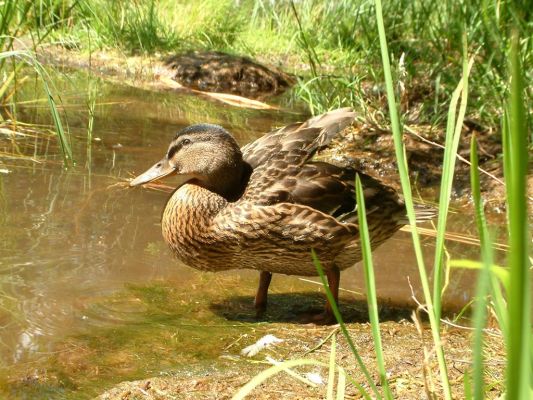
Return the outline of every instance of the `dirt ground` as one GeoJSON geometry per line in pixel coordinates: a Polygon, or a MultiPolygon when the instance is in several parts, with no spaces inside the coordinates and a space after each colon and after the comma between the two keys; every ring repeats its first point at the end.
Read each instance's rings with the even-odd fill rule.
{"type": "MultiPolygon", "coordinates": [[[[267,356],[275,360],[312,359],[328,364],[331,350],[331,336],[337,335],[336,363],[344,368],[351,378],[370,392],[368,384],[338,327],[304,326],[297,328],[271,326],[271,334],[284,341],[272,345],[251,358],[239,355],[238,350],[250,344],[250,338],[244,338],[225,350],[237,355],[224,355],[213,365],[214,371],[196,376],[189,376],[185,373],[162,377],[155,377],[133,382],[123,382],[99,396],[98,400],[171,399],[229,399],[255,375],[268,368],[267,356]],[[217,364],[224,364],[221,371],[217,373],[217,364]]],[[[442,398],[437,362],[433,349],[430,331],[416,326],[412,321],[403,320],[398,322],[389,321],[381,324],[381,330],[387,376],[394,399],[435,399],[442,398]]],[[[253,390],[247,398],[254,399],[325,399],[328,379],[328,370],[317,366],[292,368],[299,378],[312,376],[319,377],[323,381],[312,386],[284,372],[269,378],[253,390]]],[[[464,375],[471,368],[470,335],[469,330],[444,326],[442,337],[449,367],[448,373],[455,398],[462,398],[464,391],[464,375]]],[[[505,362],[501,337],[488,336],[485,353],[487,364],[487,381],[492,387],[487,398],[497,398],[502,395],[498,385],[504,378],[503,374],[505,362]]],[[[349,332],[364,363],[369,369],[375,385],[381,390],[376,365],[373,340],[369,323],[353,323],[348,325],[349,332]]],[[[345,398],[355,399],[364,398],[349,379],[346,387],[345,398]]]]}

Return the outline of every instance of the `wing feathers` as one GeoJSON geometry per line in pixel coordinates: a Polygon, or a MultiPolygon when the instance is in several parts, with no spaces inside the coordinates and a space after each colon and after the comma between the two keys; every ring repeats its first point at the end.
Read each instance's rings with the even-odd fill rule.
{"type": "MultiPolygon", "coordinates": [[[[349,108],[343,108],[314,117],[303,123],[293,124],[270,133],[243,148],[243,157],[254,169],[247,188],[241,201],[261,206],[265,206],[286,203],[303,205],[336,218],[344,223],[356,221],[355,182],[356,171],[351,168],[343,168],[321,161],[313,161],[313,156],[323,146],[327,146],[338,133],[354,121],[355,113],[349,108]]],[[[384,218],[394,221],[400,220],[399,214],[403,216],[404,208],[395,191],[383,185],[369,176],[360,174],[365,192],[365,200],[369,221],[378,224],[384,218]],[[386,214],[379,210],[387,210],[386,214]]]]}

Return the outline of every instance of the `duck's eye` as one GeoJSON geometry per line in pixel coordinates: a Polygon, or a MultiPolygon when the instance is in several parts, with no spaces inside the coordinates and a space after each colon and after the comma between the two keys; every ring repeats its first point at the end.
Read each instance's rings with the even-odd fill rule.
{"type": "Polygon", "coordinates": [[[167,156],[168,159],[170,159],[181,149],[185,146],[190,144],[192,140],[185,138],[178,143],[172,146],[169,150],[167,156]]]}

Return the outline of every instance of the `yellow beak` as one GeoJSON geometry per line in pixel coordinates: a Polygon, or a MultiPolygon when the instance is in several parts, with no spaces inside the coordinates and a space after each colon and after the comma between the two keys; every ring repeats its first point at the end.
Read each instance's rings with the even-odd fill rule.
{"type": "Polygon", "coordinates": [[[131,181],[129,185],[131,187],[137,186],[163,178],[175,172],[177,170],[167,161],[169,160],[165,157],[146,171],[131,181]]]}

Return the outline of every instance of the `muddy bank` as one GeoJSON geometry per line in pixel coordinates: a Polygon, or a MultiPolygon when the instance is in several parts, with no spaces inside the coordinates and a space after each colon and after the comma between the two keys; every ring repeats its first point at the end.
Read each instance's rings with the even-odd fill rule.
{"type": "MultiPolygon", "coordinates": [[[[371,391],[344,338],[337,327],[295,326],[273,326],[265,331],[284,341],[273,345],[251,358],[241,355],[239,350],[258,339],[252,335],[244,335],[235,339],[236,343],[229,343],[221,350],[219,358],[213,364],[213,370],[202,374],[192,375],[186,371],[173,373],[167,376],[122,383],[98,396],[97,400],[170,399],[229,399],[254,376],[267,369],[273,360],[313,359],[328,365],[331,349],[331,337],[336,334],[336,363],[344,368],[350,377],[367,391],[371,391]]],[[[397,322],[389,321],[381,324],[381,330],[387,374],[394,398],[403,399],[441,398],[442,394],[439,379],[437,363],[433,353],[431,334],[428,330],[418,330],[413,323],[403,320],[397,322]]],[[[311,366],[292,368],[299,378],[312,379],[313,386],[283,372],[268,379],[254,390],[249,397],[255,399],[312,399],[325,398],[329,371],[325,367],[311,366]]],[[[444,328],[442,337],[449,365],[449,375],[455,398],[462,398],[464,392],[463,377],[471,369],[470,336],[466,329],[444,328]]],[[[380,388],[379,377],[375,364],[374,346],[369,323],[351,323],[349,330],[361,357],[368,368],[376,386],[380,388]]],[[[486,374],[491,377],[491,382],[502,381],[505,362],[501,340],[489,336],[485,355],[489,361],[486,374]]],[[[363,398],[353,383],[347,382],[345,398],[363,398]]],[[[495,385],[487,398],[496,398],[502,394],[500,387],[495,385]]]]}
{"type": "Polygon", "coordinates": [[[267,66],[246,57],[230,56],[221,57],[219,53],[192,53],[181,55],[172,54],[136,55],[126,55],[116,50],[96,51],[88,54],[56,45],[43,45],[37,49],[38,59],[45,64],[60,68],[89,70],[94,75],[109,81],[143,89],[159,91],[168,90],[184,94],[192,94],[232,106],[253,109],[278,109],[278,106],[270,101],[272,97],[281,94],[296,82],[295,78],[276,67],[267,66]]]}
{"type": "Polygon", "coordinates": [[[222,52],[208,51],[200,52],[196,51],[177,55],[167,58],[164,62],[165,68],[170,69],[170,76],[179,83],[189,88],[207,92],[229,93],[255,99],[267,98],[283,92],[295,83],[296,79],[279,69],[263,65],[247,57],[232,55],[222,52]]]}
{"type": "MultiPolygon", "coordinates": [[[[505,188],[501,155],[502,149],[499,137],[476,125],[466,122],[463,126],[463,131],[458,152],[459,156],[456,162],[452,199],[466,206],[471,206],[470,187],[470,139],[475,136],[479,147],[479,164],[482,193],[486,207],[486,212],[490,214],[505,213],[505,188]]],[[[372,176],[401,191],[392,135],[385,128],[362,119],[345,131],[323,155],[324,159],[332,159],[340,165],[353,165],[361,171],[372,176]]],[[[433,127],[421,125],[405,126],[404,138],[411,181],[422,198],[437,200],[442,174],[444,151],[442,144],[445,140],[443,131],[433,127]]],[[[528,176],[529,203],[533,206],[533,173],[528,176]]]]}

